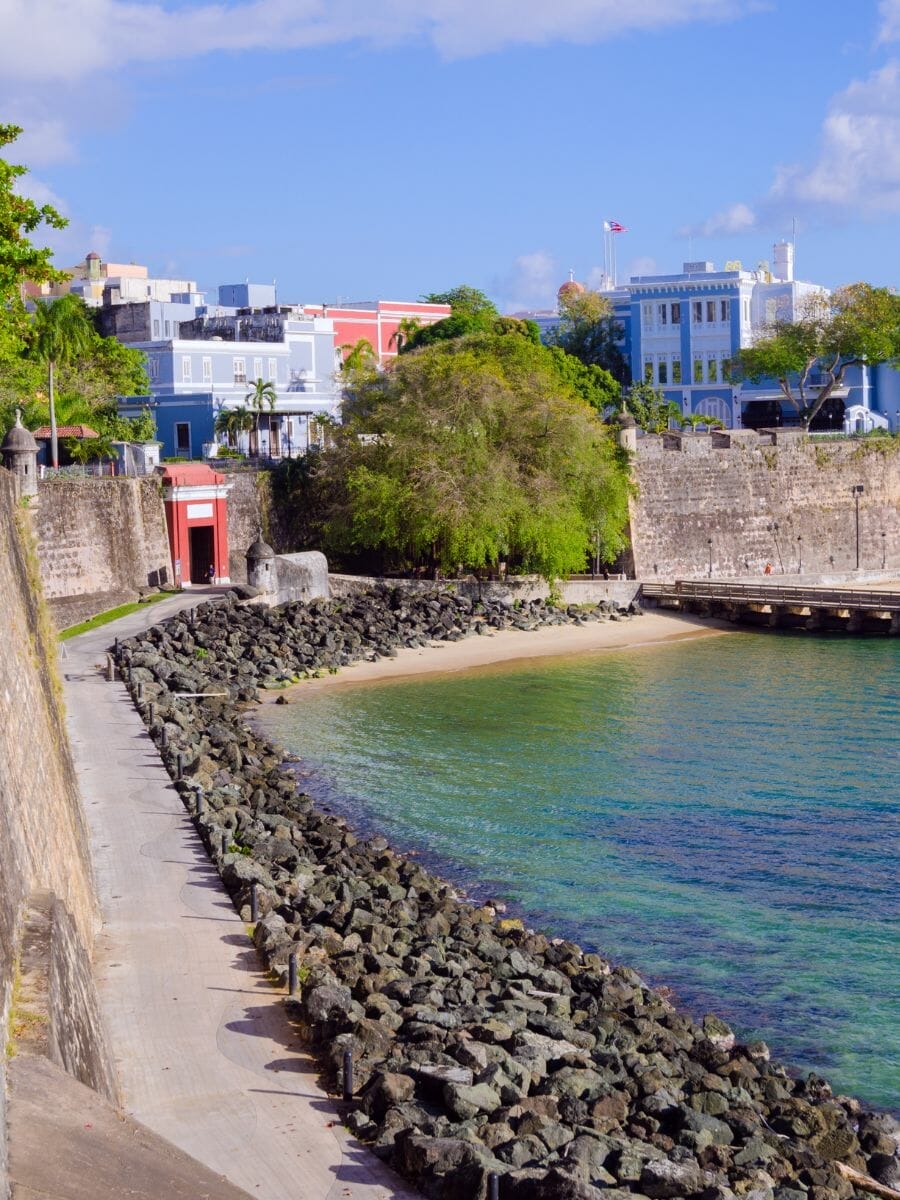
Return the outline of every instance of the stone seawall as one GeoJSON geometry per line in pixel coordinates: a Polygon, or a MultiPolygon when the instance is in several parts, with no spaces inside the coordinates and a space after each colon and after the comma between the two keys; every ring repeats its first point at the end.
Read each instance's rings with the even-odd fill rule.
{"type": "MultiPolygon", "coordinates": [[[[505,604],[525,604],[535,600],[547,601],[552,590],[546,581],[537,576],[514,576],[504,580],[479,581],[473,578],[441,581],[441,588],[474,601],[499,602],[505,604]]],[[[637,598],[640,583],[629,579],[607,580],[598,577],[559,581],[557,586],[561,602],[567,605],[595,605],[605,601],[625,608],[637,598]]],[[[436,584],[431,581],[406,579],[386,580],[380,578],[329,573],[329,590],[333,598],[354,596],[382,586],[396,587],[412,596],[432,592],[436,584]]]]}
{"type": "Polygon", "coordinates": [[[465,904],[445,882],[392,851],[383,837],[360,840],[343,821],[317,809],[296,787],[284,755],[242,723],[238,703],[307,674],[442,638],[453,640],[495,628],[586,620],[582,612],[557,613],[538,602],[521,611],[457,596],[392,590],[275,610],[208,605],[119,644],[119,666],[166,764],[243,919],[255,921],[255,941],[282,979],[294,961],[301,992],[287,1001],[290,1014],[317,1051],[336,1091],[350,1069],[346,1123],[383,1158],[437,1200],[670,1200],[845,1200],[858,1195],[846,1172],[895,1183],[897,1123],[831,1091],[816,1075],[800,1081],[771,1059],[765,1044],[741,1045],[727,1026],[713,1015],[694,1022],[628,969],[504,918],[495,906],[465,904]]]}
{"type": "Polygon", "coordinates": [[[59,628],[63,628],[96,613],[136,598],[140,590],[172,582],[172,572],[159,477],[102,479],[58,477],[41,481],[38,500],[33,516],[44,592],[59,628]]]}
{"type": "Polygon", "coordinates": [[[900,571],[900,439],[864,439],[806,440],[797,434],[778,432],[774,438],[747,433],[737,435],[646,436],[639,441],[634,467],[638,493],[632,504],[631,529],[634,574],[643,579],[726,577],[761,574],[769,562],[774,574],[839,575],[856,569],[856,508],[854,486],[863,485],[859,498],[859,560],[862,571],[900,571]]]}
{"type": "MultiPolygon", "coordinates": [[[[11,474],[0,468],[0,776],[0,1040],[15,1049],[16,1019],[14,991],[21,928],[32,895],[42,891],[56,898],[61,938],[54,943],[57,979],[79,981],[78,989],[56,988],[51,999],[48,1018],[58,1046],[58,1058],[88,1080],[99,1078],[108,1067],[95,1019],[96,999],[86,967],[99,918],[94,890],[87,834],[63,723],[56,672],[56,642],[43,605],[37,555],[30,528],[32,514],[20,506],[11,474]],[[70,1053],[65,1029],[79,1029],[80,1047],[70,1053]]],[[[0,1078],[0,1196],[5,1196],[5,1085],[0,1078]]]]}

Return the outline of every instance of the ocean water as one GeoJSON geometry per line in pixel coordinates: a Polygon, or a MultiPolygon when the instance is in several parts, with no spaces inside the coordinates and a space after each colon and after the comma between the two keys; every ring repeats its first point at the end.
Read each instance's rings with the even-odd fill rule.
{"type": "Polygon", "coordinates": [[[569,937],[639,971],[649,982],[667,985],[694,1015],[716,1011],[745,1039],[764,1038],[783,1062],[827,1076],[836,1088],[895,1111],[900,1105],[898,806],[900,751],[900,641],[738,633],[723,637],[561,659],[532,660],[465,673],[359,685],[297,696],[292,706],[265,709],[265,728],[300,757],[303,788],[363,829],[384,832],[398,849],[415,851],[474,896],[502,898],[541,930],[569,937]]]}

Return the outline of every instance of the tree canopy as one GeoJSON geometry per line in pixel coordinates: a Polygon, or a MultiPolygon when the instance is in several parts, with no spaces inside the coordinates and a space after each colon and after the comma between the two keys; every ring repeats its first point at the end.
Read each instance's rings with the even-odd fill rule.
{"type": "MultiPolygon", "coordinates": [[[[67,275],[52,266],[52,250],[35,246],[29,237],[41,228],[63,228],[68,222],[50,205],[39,205],[15,191],[17,183],[28,170],[0,156],[0,430],[12,425],[15,407],[22,407],[25,424],[32,428],[50,421],[48,363],[54,361],[54,387],[56,407],[67,423],[88,423],[110,438],[122,436],[114,404],[116,395],[141,395],[149,393],[144,354],[98,333],[92,315],[76,297],[66,296],[49,303],[40,302],[34,314],[27,311],[21,295],[24,283],[62,282],[67,275]],[[71,338],[60,339],[59,325],[78,326],[76,353],[71,338]],[[54,319],[62,312],[68,317],[64,323],[54,319]]],[[[18,126],[0,125],[0,150],[13,143],[22,131],[18,126]]]]}
{"type": "Polygon", "coordinates": [[[446,292],[430,293],[423,297],[424,302],[451,305],[451,315],[443,320],[427,325],[407,326],[403,339],[398,339],[398,352],[403,354],[442,342],[477,334],[515,334],[536,344],[540,342],[540,331],[536,323],[501,315],[491,300],[481,291],[468,285],[461,285],[446,292]]]}
{"type": "Polygon", "coordinates": [[[872,365],[900,360],[900,298],[887,288],[877,288],[865,283],[857,283],[837,290],[829,296],[814,296],[807,301],[796,320],[769,323],[751,347],[738,351],[732,369],[741,378],[754,383],[769,379],[776,381],[783,396],[799,413],[803,424],[807,426],[843,381],[848,367],[865,362],[872,365]]]}
{"type": "MultiPolygon", "coordinates": [[[[33,245],[29,236],[42,225],[58,229],[69,223],[50,204],[40,205],[15,191],[16,181],[27,173],[27,167],[10,163],[0,156],[0,303],[4,306],[21,299],[19,292],[20,285],[26,281],[36,282],[57,281],[66,277],[52,266],[52,251],[48,248],[39,248],[33,245]]],[[[14,142],[22,132],[21,127],[0,123],[0,149],[14,142]]]]}
{"type": "Polygon", "coordinates": [[[610,431],[572,385],[561,376],[552,353],[520,335],[481,333],[439,343],[401,357],[391,371],[361,383],[345,406],[343,426],[335,430],[333,443],[303,475],[311,507],[321,512],[321,534],[327,548],[345,555],[376,554],[384,567],[483,570],[505,561],[512,570],[537,571],[549,579],[583,569],[596,538],[606,561],[623,549],[629,486],[627,472],[610,431]]]}
{"type": "Polygon", "coordinates": [[[625,394],[625,407],[634,418],[638,426],[646,432],[659,434],[669,428],[672,421],[682,423],[682,414],[679,405],[673,400],[667,399],[661,390],[646,382],[641,382],[631,386],[625,394]]]}
{"type": "Polygon", "coordinates": [[[628,380],[628,368],[618,343],[622,336],[622,327],[614,320],[610,301],[598,292],[590,289],[581,291],[574,289],[562,291],[558,301],[560,318],[557,328],[548,335],[548,341],[589,366],[596,366],[605,370],[621,385],[628,380]]]}

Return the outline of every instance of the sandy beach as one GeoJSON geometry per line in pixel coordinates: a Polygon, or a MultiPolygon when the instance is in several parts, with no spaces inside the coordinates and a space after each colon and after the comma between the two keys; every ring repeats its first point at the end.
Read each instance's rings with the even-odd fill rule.
{"type": "Polygon", "coordinates": [[[259,694],[264,702],[273,703],[281,696],[293,699],[310,692],[347,685],[400,679],[429,674],[447,674],[489,667],[496,664],[543,657],[579,656],[617,650],[645,648],[656,644],[722,635],[732,631],[730,626],[667,612],[649,611],[640,616],[620,621],[599,622],[582,625],[549,626],[532,631],[502,630],[471,636],[456,642],[436,642],[426,647],[399,649],[396,657],[350,664],[334,674],[306,680],[282,691],[264,691],[259,694]]]}

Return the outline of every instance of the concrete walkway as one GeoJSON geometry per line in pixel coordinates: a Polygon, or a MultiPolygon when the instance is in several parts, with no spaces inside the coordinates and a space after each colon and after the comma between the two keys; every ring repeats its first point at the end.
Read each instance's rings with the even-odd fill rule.
{"type": "Polygon", "coordinates": [[[261,1200],[413,1199],[417,1194],[341,1128],[330,1100],[317,1085],[315,1066],[298,1044],[281,1003],[195,832],[122,683],[106,683],[100,667],[115,636],[126,637],[207,596],[194,594],[162,602],[64,644],[61,660],[70,737],[90,831],[104,924],[97,946],[96,971],[100,998],[128,1113],[205,1165],[261,1200]]]}

